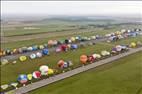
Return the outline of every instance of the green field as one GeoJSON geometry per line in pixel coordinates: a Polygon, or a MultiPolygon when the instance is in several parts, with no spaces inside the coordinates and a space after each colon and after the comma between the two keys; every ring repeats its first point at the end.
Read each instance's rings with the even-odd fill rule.
{"type": "Polygon", "coordinates": [[[30,60],[30,59],[24,62],[22,62],[18,61],[17,64],[13,65],[11,64],[3,66],[1,66],[1,82],[2,84],[7,83],[9,83],[13,81],[17,81],[16,80],[19,74],[23,73],[28,74],[26,73],[30,73],[36,70],[38,70],[39,66],[45,64],[47,64],[49,67],[54,68],[57,66],[57,62],[61,59],[67,60],[71,60],[74,64],[74,66],[76,66],[80,64],[79,62],[79,58],[81,54],[87,54],[96,53],[94,52],[98,53],[102,50],[106,49],[111,50],[109,49],[113,46],[111,45],[106,45],[106,46],[102,44],[98,44],[94,46],[89,46],[85,48],[81,48],[76,50],[77,51],[69,51],[65,53],[64,52],[62,53],[56,54],[58,53],[53,53],[49,56],[46,56],[42,58],[38,59],[30,60]]]}
{"type": "MultiPolygon", "coordinates": [[[[99,43],[96,45],[92,46],[88,46],[84,48],[77,49],[76,51],[69,51],[65,53],[64,52],[62,53],[57,54],[55,53],[51,53],[50,56],[46,56],[42,58],[38,59],[30,60],[30,59],[25,62],[23,62],[17,61],[17,64],[14,65],[10,64],[3,66],[1,66],[1,83],[4,84],[9,83],[13,81],[16,81],[16,77],[17,78],[19,74],[23,73],[28,74],[26,73],[30,73],[36,70],[38,70],[39,66],[43,64],[47,64],[49,67],[54,68],[58,65],[57,64],[58,60],[62,59],[66,60],[70,60],[73,61],[75,67],[76,66],[79,64],[79,58],[81,54],[85,54],[100,53],[101,50],[111,50],[111,49],[114,45],[114,43],[99,43]]],[[[128,37],[127,41],[123,40],[120,41],[122,42],[115,42],[115,44],[120,44],[120,43],[122,44],[128,42],[126,43],[130,43],[130,42],[135,40],[136,41],[140,40],[140,38],[135,38],[137,37],[130,39],[128,37]]]]}
{"type": "MultiPolygon", "coordinates": [[[[19,38],[21,39],[21,37],[13,36],[11,36],[10,40],[16,40],[15,42],[2,43],[1,46],[2,49],[11,49],[20,47],[33,45],[36,44],[42,44],[47,43],[49,39],[58,39],[56,40],[61,39],[68,38],[72,36],[82,35],[83,36],[89,36],[98,34],[103,35],[108,33],[117,31],[123,28],[127,28],[129,29],[134,28],[138,27],[136,28],[141,28],[141,26],[139,25],[130,25],[132,24],[124,25],[110,25],[110,28],[100,27],[95,27],[97,26],[91,27],[87,25],[84,26],[88,29],[81,29],[81,31],[78,27],[82,26],[81,23],[78,23],[77,28],[75,23],[69,24],[71,23],[66,23],[68,24],[59,24],[49,25],[49,26],[45,24],[38,27],[41,27],[41,29],[40,31],[39,29],[37,34],[36,30],[31,30],[31,35],[21,34],[20,35],[20,36],[24,36],[26,37],[22,37],[23,39],[27,39],[30,38],[30,35],[32,38],[34,34],[35,35],[40,36],[40,34],[45,33],[45,34],[47,33],[47,36],[48,37],[42,37],[42,35],[40,38],[36,38],[27,40],[18,40],[19,38]],[[60,33],[58,32],[59,33],[55,32],[52,32],[49,34],[46,32],[44,32],[45,29],[45,31],[47,30],[48,32],[48,28],[51,28],[56,27],[55,29],[59,27],[64,27],[61,29],[65,28],[66,29],[68,27],[74,26],[75,24],[75,27],[71,28],[74,30],[69,31],[69,29],[68,29],[65,31],[63,31],[59,29],[60,33]],[[87,32],[82,32],[84,31],[89,31],[87,32]],[[28,38],[26,36],[29,36],[28,38]],[[92,31],[94,32],[91,32],[92,31]]],[[[3,31],[5,32],[9,32],[13,34],[17,33],[18,32],[23,32],[21,30],[22,27],[18,27],[18,29],[11,31],[3,31]]],[[[28,31],[24,31],[23,33],[25,33],[28,31]]],[[[10,37],[5,37],[5,39],[6,39],[10,37]]],[[[52,30],[55,31],[57,30],[52,30]]]]}
{"type": "MultiPolygon", "coordinates": [[[[51,94],[58,94],[60,93],[69,94],[71,93],[70,88],[73,89],[71,94],[86,94],[87,91],[90,94],[94,93],[101,94],[106,94],[105,92],[109,92],[107,94],[112,94],[113,91],[117,91],[119,92],[115,94],[125,94],[134,94],[132,93],[136,91],[132,89],[132,87],[130,81],[128,81],[128,87],[130,87],[129,91],[124,87],[120,86],[119,81],[122,83],[122,81],[126,81],[122,86],[126,86],[127,81],[126,80],[127,76],[131,75],[126,73],[122,70],[121,69],[121,67],[124,68],[125,67],[129,69],[133,66],[134,67],[135,67],[133,62],[132,61],[132,65],[130,62],[130,66],[126,67],[129,63],[127,63],[129,59],[128,60],[129,56],[125,59],[119,60],[124,62],[125,63],[108,64],[107,66],[103,66],[101,67],[81,74],[65,80],[65,81],[57,83],[57,85],[54,84],[50,85],[50,89],[46,87],[42,88],[47,90],[38,89],[42,91],[33,91],[33,94],[41,92],[40,94],[46,94],[44,93],[46,90],[51,94]],[[84,91],[78,91],[75,89],[79,89],[79,85],[80,87],[84,91]],[[103,88],[102,86],[104,85],[99,84],[99,82],[105,83],[103,88]],[[120,80],[118,76],[115,75],[119,74],[121,79],[120,80]],[[108,85],[115,88],[110,89],[108,85]],[[62,88],[58,88],[58,89],[54,91],[57,87],[64,87],[62,88]],[[92,90],[92,88],[96,88],[96,91],[92,90]],[[73,83],[70,87],[69,83],[73,83]],[[102,87],[104,91],[100,91],[102,87]],[[77,84],[72,82],[77,81],[77,84]],[[104,75],[108,75],[106,77],[102,76],[104,75]],[[96,87],[94,83],[98,84],[96,87]],[[115,80],[117,84],[115,85],[115,80]],[[119,65],[122,65],[120,68],[119,65]],[[121,73],[124,73],[122,76],[121,73]],[[100,78],[100,77],[104,77],[105,78],[100,78]],[[90,82],[85,82],[85,81],[89,81],[90,82]],[[98,78],[98,80],[96,79],[94,78],[98,78]],[[118,87],[122,87],[119,89],[118,87]],[[101,92],[99,93],[96,92],[101,92]]],[[[16,64],[10,64],[2,66],[0,66],[1,68],[1,84],[7,84],[13,82],[15,82],[19,74],[26,74],[31,73],[36,70],[39,70],[40,65],[46,64],[47,65],[52,68],[56,68],[58,60],[62,59],[66,60],[70,60],[74,62],[74,67],[79,65],[80,64],[79,59],[80,55],[84,54],[88,54],[99,53],[103,50],[107,50],[110,51],[113,46],[117,44],[122,44],[139,41],[142,41],[142,37],[138,35],[138,37],[123,39],[119,41],[110,43],[103,42],[97,43],[98,44],[92,46],[88,46],[84,48],[80,48],[75,51],[70,51],[57,54],[58,53],[51,53],[50,56],[46,56],[39,59],[30,60],[30,59],[24,62],[20,62],[18,59],[16,64]]],[[[76,33],[72,33],[72,32],[66,35],[57,35],[46,38],[35,39],[20,41],[6,43],[2,43],[2,48],[7,48],[11,49],[20,47],[24,46],[28,46],[36,44],[40,44],[47,43],[49,39],[62,39],[78,35],[86,36],[90,36],[98,34],[104,35],[104,34],[117,31],[121,27],[118,27],[114,26],[114,28],[98,30],[94,32],[76,33]]],[[[133,75],[136,75],[137,79],[133,78],[132,76],[131,81],[135,80],[139,80],[137,74],[135,74],[138,70],[133,71],[131,70],[132,75],[133,75]]],[[[142,54],[140,53],[133,55],[130,56],[132,57],[136,56],[137,59],[139,54],[140,55],[142,54]]],[[[133,88],[140,88],[136,86],[135,81],[131,83],[136,87],[133,88]]],[[[137,62],[135,60],[134,62],[136,62],[136,66],[138,66],[137,62]]],[[[52,33],[56,35],[56,32],[52,33]]],[[[90,29],[88,30],[92,30],[94,29],[90,29]]],[[[44,32],[39,31],[42,33],[44,32]]],[[[75,32],[77,31],[72,31],[75,32]]]]}
{"type": "Polygon", "coordinates": [[[138,53],[130,55],[124,58],[118,60],[109,64],[104,65],[88,71],[80,74],[55,83],[54,83],[31,92],[28,94],[142,94],[142,73],[141,75],[142,69],[142,62],[142,58],[139,57],[140,56],[142,57],[142,52],[138,52],[138,53]]]}

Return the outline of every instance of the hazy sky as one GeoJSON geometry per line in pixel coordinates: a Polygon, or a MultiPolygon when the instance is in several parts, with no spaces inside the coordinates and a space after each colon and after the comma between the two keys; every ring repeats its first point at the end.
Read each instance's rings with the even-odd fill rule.
{"type": "Polygon", "coordinates": [[[43,15],[41,14],[52,15],[94,15],[111,14],[116,14],[114,15],[121,14],[141,14],[142,12],[142,2],[140,1],[2,1],[1,4],[1,11],[2,15],[5,14],[36,14],[43,15]]]}

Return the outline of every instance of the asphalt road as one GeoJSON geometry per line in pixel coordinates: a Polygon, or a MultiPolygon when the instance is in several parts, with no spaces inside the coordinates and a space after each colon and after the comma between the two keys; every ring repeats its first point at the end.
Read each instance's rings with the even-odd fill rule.
{"type": "MultiPolygon", "coordinates": [[[[24,94],[30,91],[40,88],[44,86],[60,80],[62,80],[66,78],[70,77],[77,74],[88,70],[104,64],[106,64],[121,58],[128,55],[135,53],[139,51],[142,51],[142,47],[134,49],[131,49],[127,52],[114,56],[110,57],[111,58],[104,59],[94,63],[81,67],[77,68],[67,72],[59,74],[54,76],[40,81],[27,85],[23,87],[21,87],[17,89],[10,91],[8,92],[13,92],[15,94],[24,94]]],[[[6,94],[8,94],[7,92],[6,94]]]]}
{"type": "MultiPolygon", "coordinates": [[[[33,51],[20,54],[15,54],[1,57],[1,59],[13,60],[18,58],[23,55],[28,56],[29,56],[33,53],[40,52],[43,50],[36,50],[38,51],[33,51]]],[[[93,40],[82,42],[85,44],[87,44],[89,42],[95,42],[96,43],[101,42],[106,40],[108,38],[103,38],[101,39],[93,40]]],[[[49,52],[51,52],[55,51],[56,47],[51,47],[53,48],[49,48],[49,52]]],[[[79,45],[80,45],[80,43],[76,43],[79,45]]]]}

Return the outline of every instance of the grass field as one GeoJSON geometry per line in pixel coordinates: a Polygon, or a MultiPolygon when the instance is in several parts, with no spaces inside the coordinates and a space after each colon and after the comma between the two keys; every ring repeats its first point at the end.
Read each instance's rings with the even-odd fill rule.
{"type": "Polygon", "coordinates": [[[32,91],[29,93],[28,94],[69,94],[142,94],[142,73],[142,62],[142,58],[139,57],[140,56],[142,57],[142,52],[137,52],[139,53],[133,54],[118,60],[109,64],[104,65],[88,71],[80,74],[55,83],[49,85],[36,90],[32,91]]]}
{"type": "MultiPolygon", "coordinates": [[[[57,53],[51,53],[51,55],[50,56],[46,56],[42,58],[39,59],[29,60],[25,62],[21,62],[17,61],[17,64],[13,65],[11,64],[3,66],[1,66],[1,82],[2,84],[9,83],[13,81],[16,81],[17,76],[22,73],[26,73],[24,74],[30,73],[36,70],[38,70],[39,66],[43,64],[47,64],[49,67],[53,68],[57,66],[56,63],[57,65],[58,60],[62,59],[66,60],[70,60],[73,61],[75,67],[76,66],[79,64],[79,58],[81,54],[85,54],[100,53],[100,51],[105,49],[106,50],[110,50],[114,45],[114,43],[98,43],[98,44],[93,46],[89,46],[85,48],[81,48],[76,50],[77,51],[68,51],[70,52],[55,54],[57,53]]],[[[129,43],[134,40],[139,40],[139,38],[133,38],[131,39],[127,39],[127,41],[123,40],[120,41],[122,42],[115,42],[115,44],[117,44],[122,43],[122,44],[127,42],[128,43],[129,43]]]]}
{"type": "Polygon", "coordinates": [[[50,67],[53,68],[57,66],[57,64],[58,60],[62,59],[66,60],[70,60],[73,61],[75,67],[76,66],[79,64],[79,58],[81,54],[87,54],[96,53],[94,52],[98,53],[102,50],[106,49],[111,50],[109,49],[113,46],[111,45],[106,45],[106,46],[102,44],[98,44],[94,46],[89,46],[85,48],[78,49],[75,51],[69,51],[65,53],[61,53],[57,54],[58,53],[53,53],[49,56],[46,56],[42,58],[38,59],[31,60],[29,59],[28,61],[22,62],[18,61],[17,64],[13,65],[11,64],[3,66],[1,66],[1,82],[2,84],[7,83],[9,83],[13,81],[17,81],[16,80],[19,74],[24,73],[30,73],[36,70],[38,70],[39,66],[45,64],[46,64],[50,67]]]}
{"type": "MultiPolygon", "coordinates": [[[[91,28],[93,27],[87,27],[87,29],[79,30],[81,29],[72,30],[68,32],[68,29],[67,31],[55,32],[44,34],[41,29],[40,31],[39,29],[38,33],[35,32],[37,31],[35,30],[33,30],[29,31],[34,33],[30,35],[28,35],[20,34],[24,36],[20,36],[6,37],[3,39],[11,41],[7,43],[2,43],[1,46],[1,48],[6,49],[11,49],[20,47],[25,46],[29,46],[35,44],[40,44],[47,43],[49,39],[59,39],[68,38],[72,36],[80,35],[87,36],[94,35],[98,34],[103,35],[107,33],[114,32],[119,30],[123,28],[127,28],[129,29],[139,27],[137,28],[141,28],[141,26],[133,25],[112,25],[111,28],[104,28],[106,29],[102,28],[95,27],[91,28]],[[37,36],[41,36],[40,38],[36,38],[37,36]],[[84,33],[81,31],[87,31],[89,32],[84,32],[84,33]],[[94,31],[95,32],[90,32],[90,31],[94,31]],[[36,35],[34,35],[35,33],[37,34],[36,35]],[[41,34],[38,34],[39,32],[41,34]],[[15,41],[12,41],[13,40],[15,41]]],[[[49,26],[51,28],[52,27],[53,29],[54,25],[48,26],[45,25],[40,27],[42,27],[42,29],[45,29],[46,28],[48,32],[48,30],[49,26]]],[[[68,23],[67,25],[63,24],[63,26],[61,23],[61,27],[67,26],[71,26],[73,25],[68,23]]],[[[20,32],[20,28],[19,31],[15,30],[18,32],[20,32]]],[[[11,32],[9,31],[3,31],[6,32],[11,32]]],[[[11,33],[13,32],[14,35],[14,32],[12,30],[11,33]]]]}
{"type": "MultiPolygon", "coordinates": [[[[48,36],[44,38],[41,36],[41,38],[36,39],[32,39],[28,40],[18,41],[18,39],[17,37],[17,41],[14,42],[2,43],[1,47],[4,49],[7,49],[5,48],[9,49],[16,48],[24,46],[29,46],[35,44],[43,44],[48,42],[48,40],[53,39],[59,40],[57,39],[61,40],[60,39],[70,38],[72,36],[78,36],[79,35],[84,36],[88,36],[97,35],[98,34],[103,35],[107,33],[116,31],[116,29],[101,30],[97,29],[96,31],[94,30],[94,32],[92,32],[90,31],[94,29],[90,29],[91,30],[87,29],[83,29],[85,30],[71,31],[73,32],[69,31],[71,32],[66,32],[59,34],[54,33],[46,35],[48,36]],[[87,32],[81,32],[83,31],[89,31],[87,32]]],[[[19,38],[21,38],[20,36],[19,38]]]]}

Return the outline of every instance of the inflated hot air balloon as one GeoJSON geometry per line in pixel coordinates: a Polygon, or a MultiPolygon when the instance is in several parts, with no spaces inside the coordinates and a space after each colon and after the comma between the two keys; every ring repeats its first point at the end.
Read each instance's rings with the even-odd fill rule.
{"type": "Polygon", "coordinates": [[[63,68],[65,68],[69,67],[69,66],[67,62],[64,62],[63,68]]]}
{"type": "Polygon", "coordinates": [[[47,75],[48,73],[48,69],[49,69],[47,65],[42,65],[42,67],[41,65],[39,69],[42,75],[47,75]]]}
{"type": "Polygon", "coordinates": [[[63,50],[59,47],[57,47],[56,50],[56,52],[61,52],[63,50]]]}
{"type": "Polygon", "coordinates": [[[101,51],[101,55],[104,56],[110,55],[110,52],[103,50],[105,51],[101,51]]]}
{"type": "Polygon", "coordinates": [[[53,46],[53,40],[49,40],[48,43],[49,46],[53,46]]]}
{"type": "Polygon", "coordinates": [[[11,50],[7,49],[6,51],[6,55],[10,55],[11,54],[11,50]]]}
{"type": "Polygon", "coordinates": [[[53,41],[53,46],[56,46],[58,43],[58,41],[56,40],[53,41]]]}
{"type": "Polygon", "coordinates": [[[64,44],[59,47],[63,50],[61,51],[67,51],[67,47],[68,49],[67,45],[64,44]]]}
{"type": "Polygon", "coordinates": [[[3,50],[0,50],[0,57],[3,56],[3,50]]]}
{"type": "Polygon", "coordinates": [[[50,75],[54,74],[54,73],[53,69],[48,69],[48,75],[50,75]]]}
{"type": "Polygon", "coordinates": [[[78,47],[78,45],[76,44],[72,44],[71,47],[71,49],[77,49],[78,47]]]}
{"type": "Polygon", "coordinates": [[[92,56],[95,58],[99,58],[97,59],[101,58],[101,55],[99,54],[94,54],[92,56]]]}
{"type": "Polygon", "coordinates": [[[3,84],[5,85],[1,85],[1,88],[4,90],[8,88],[10,86],[7,84],[3,84]]]}
{"type": "Polygon", "coordinates": [[[39,49],[44,49],[44,45],[39,45],[39,49]]]}
{"type": "Polygon", "coordinates": [[[35,46],[32,46],[32,49],[33,51],[38,50],[38,46],[37,45],[33,45],[35,46]]]}
{"type": "Polygon", "coordinates": [[[88,60],[87,55],[81,55],[80,58],[81,63],[86,64],[87,60],[88,60]]]}
{"type": "Polygon", "coordinates": [[[25,84],[28,80],[27,75],[23,74],[19,75],[17,80],[22,84],[25,84]]]}
{"type": "Polygon", "coordinates": [[[122,50],[122,46],[120,45],[116,45],[115,49],[116,47],[116,51],[120,52],[122,50]]]}
{"type": "Polygon", "coordinates": [[[27,47],[22,47],[22,51],[25,52],[27,52],[27,47]]]}
{"type": "Polygon", "coordinates": [[[69,44],[69,40],[67,39],[65,39],[65,44],[69,44]]]}
{"type": "Polygon", "coordinates": [[[18,61],[13,61],[12,64],[16,64],[17,62],[18,61]]]}
{"type": "Polygon", "coordinates": [[[32,74],[27,74],[28,81],[29,79],[31,81],[33,77],[32,74]]]}
{"type": "Polygon", "coordinates": [[[66,61],[62,60],[59,60],[57,64],[59,66],[57,67],[63,68],[64,66],[64,62],[66,61]]]}
{"type": "Polygon", "coordinates": [[[41,73],[38,71],[34,71],[33,74],[32,74],[35,79],[40,78],[41,77],[41,73]]]}
{"type": "Polygon", "coordinates": [[[71,37],[71,41],[74,42],[75,42],[75,37],[71,37]]]}
{"type": "Polygon", "coordinates": [[[5,65],[9,63],[7,59],[2,59],[1,62],[2,65],[5,65]]]}
{"type": "Polygon", "coordinates": [[[13,83],[9,84],[17,89],[17,87],[18,83],[16,82],[11,82],[13,83]]]}
{"type": "Polygon", "coordinates": [[[131,48],[135,48],[136,47],[136,43],[135,42],[131,42],[130,46],[131,48]]]}
{"type": "Polygon", "coordinates": [[[31,54],[30,57],[31,59],[35,59],[36,58],[36,54],[32,53],[34,54],[31,54]]]}
{"type": "Polygon", "coordinates": [[[91,36],[91,39],[96,39],[96,36],[91,36]]]}
{"type": "Polygon", "coordinates": [[[49,50],[47,49],[43,49],[42,52],[43,55],[48,55],[49,54],[49,50]]]}
{"type": "Polygon", "coordinates": [[[93,55],[89,55],[91,56],[88,56],[88,60],[87,61],[91,63],[93,63],[95,61],[95,57],[94,59],[93,55]]]}
{"type": "Polygon", "coordinates": [[[33,51],[33,48],[32,47],[28,47],[27,50],[29,51],[33,51]]]}
{"type": "Polygon", "coordinates": [[[36,57],[42,57],[42,53],[38,52],[36,53],[36,57]]]}
{"type": "Polygon", "coordinates": [[[27,57],[25,56],[20,56],[19,58],[20,62],[21,60],[22,62],[27,60],[27,57]]]}
{"type": "Polygon", "coordinates": [[[116,54],[117,52],[116,47],[113,47],[111,51],[111,53],[116,54]]]}
{"type": "Polygon", "coordinates": [[[18,50],[17,49],[13,49],[12,53],[13,52],[15,54],[19,53],[18,52],[18,50]]]}
{"type": "Polygon", "coordinates": [[[69,67],[73,66],[73,65],[72,61],[67,61],[67,63],[69,67]]]}

